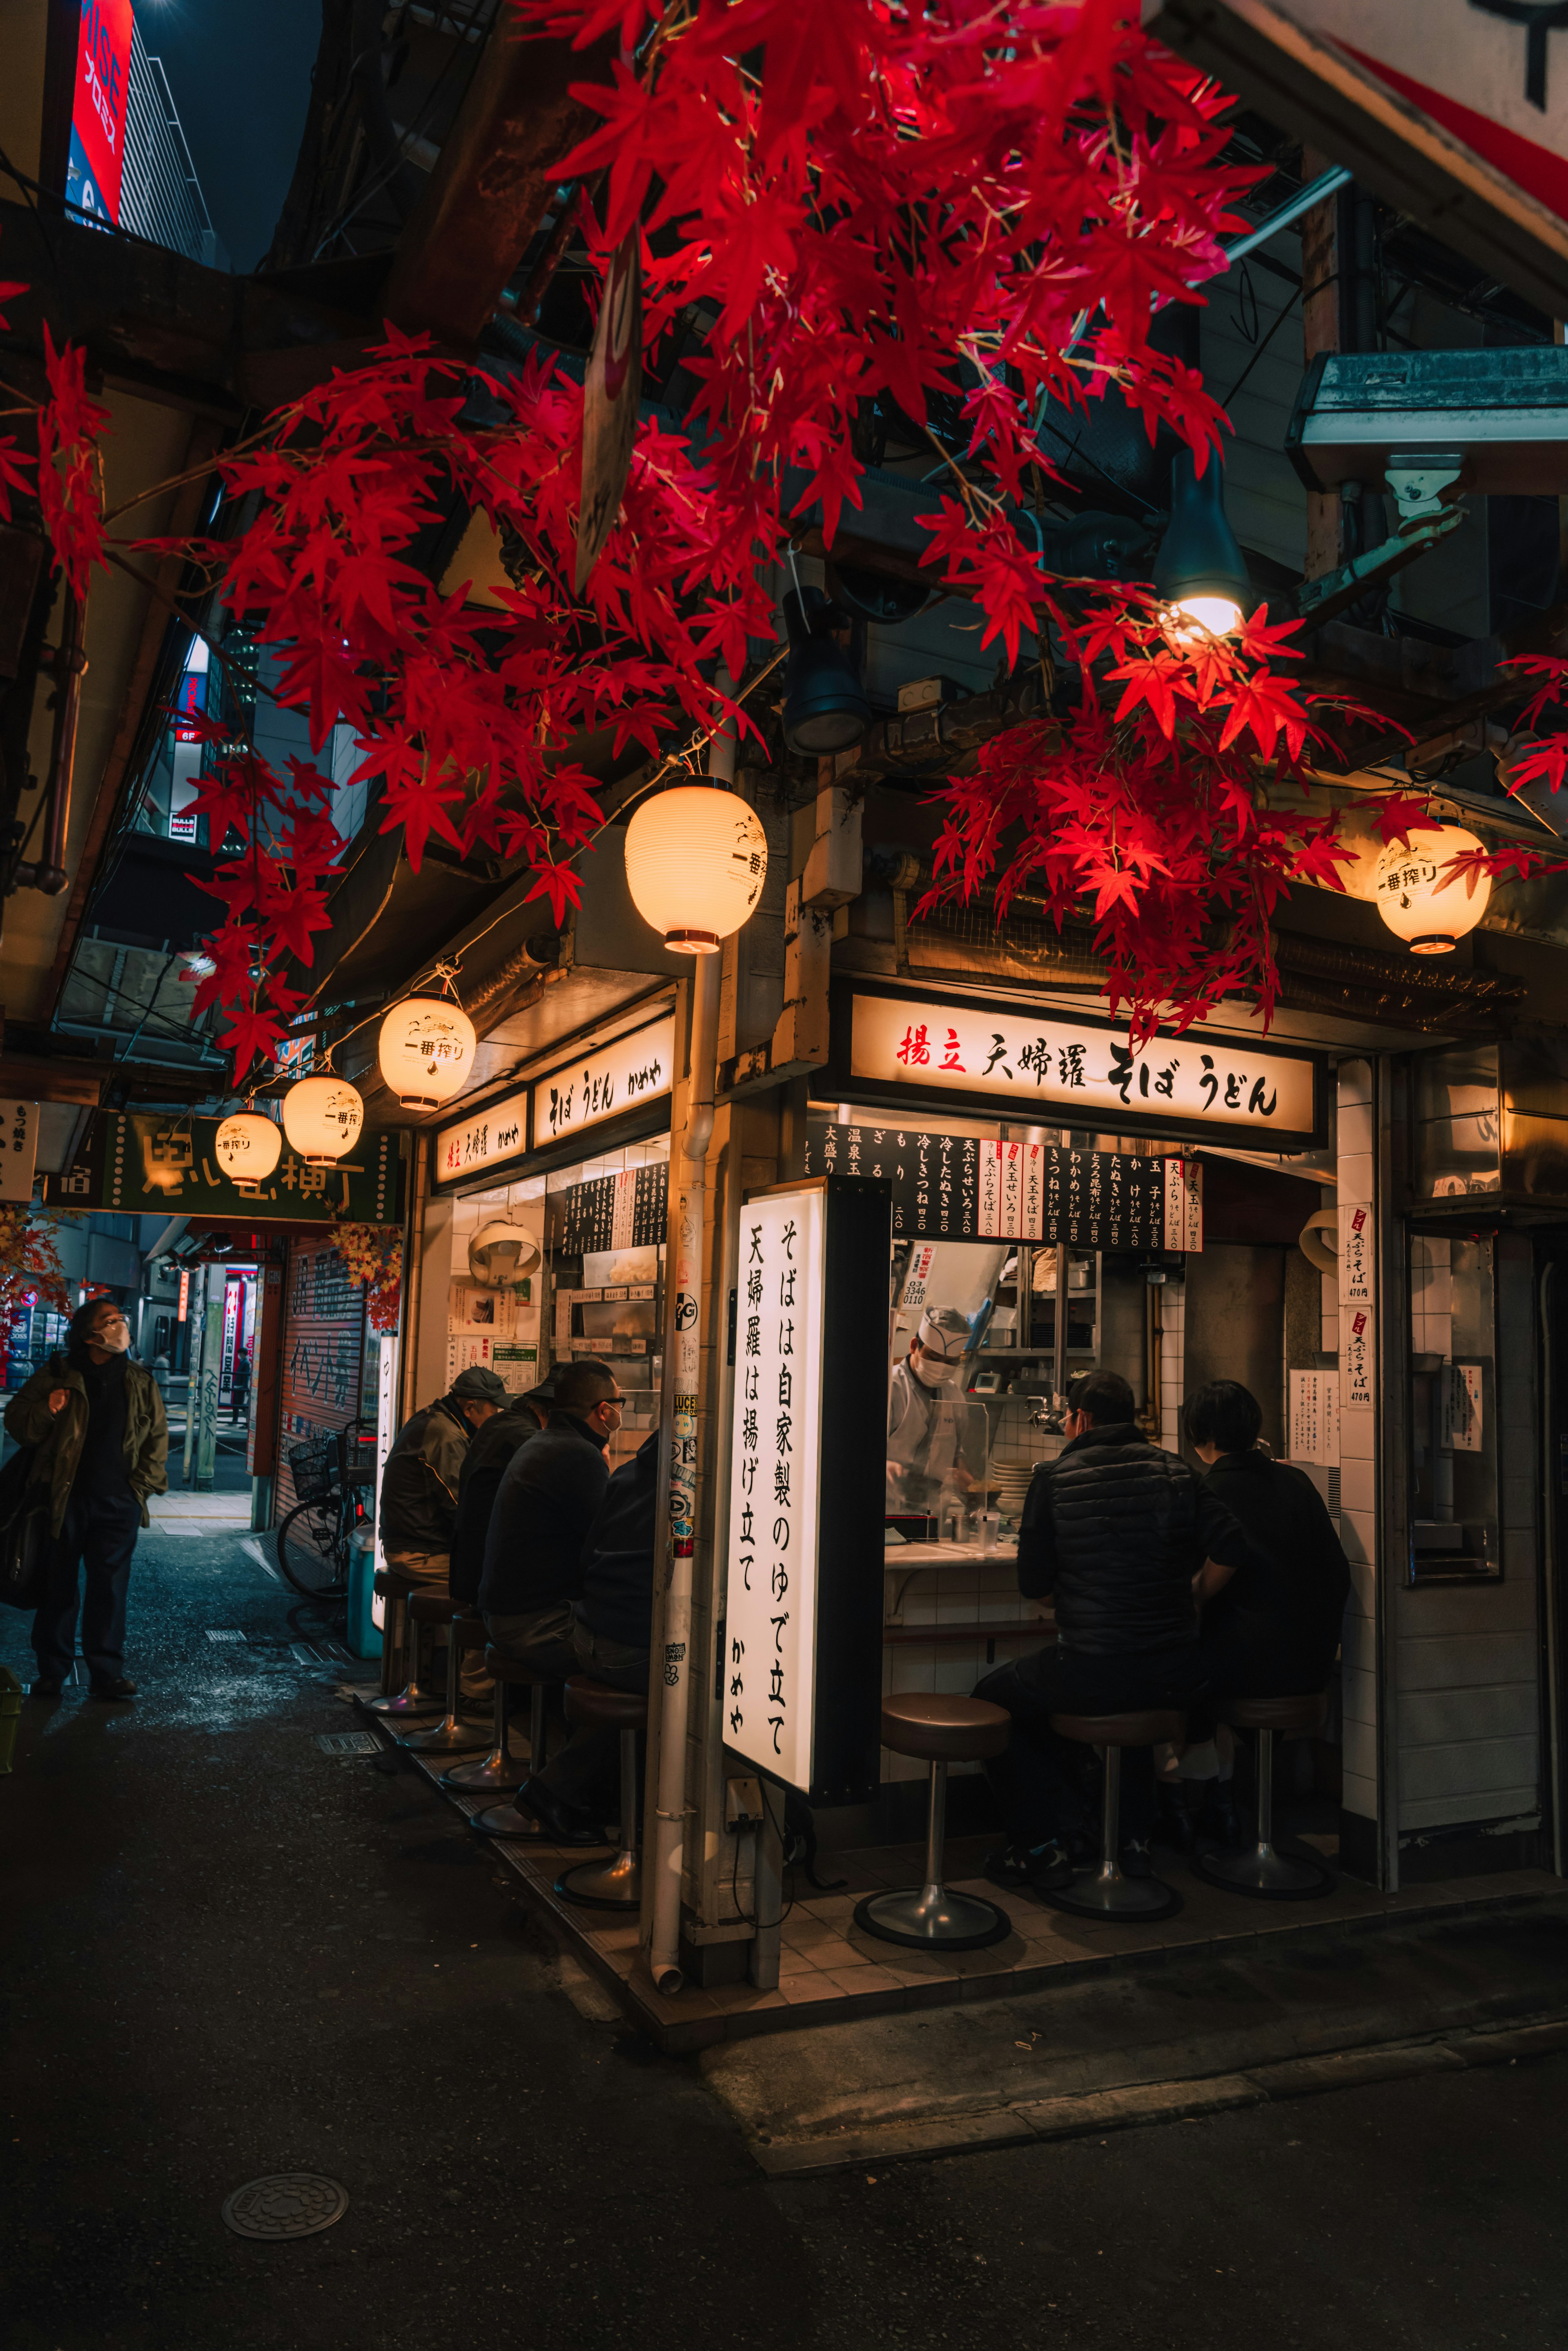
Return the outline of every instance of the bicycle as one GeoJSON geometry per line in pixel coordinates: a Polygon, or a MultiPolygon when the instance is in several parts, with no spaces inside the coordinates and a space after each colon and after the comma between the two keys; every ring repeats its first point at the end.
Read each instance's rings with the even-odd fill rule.
{"type": "Polygon", "coordinates": [[[364,1498],[375,1480],[374,1464],[361,1464],[355,1432],[368,1424],[358,1418],[335,1436],[289,1447],[288,1457],[297,1502],[277,1531],[277,1562],[290,1584],[306,1598],[339,1601],[347,1594],[353,1535],[371,1517],[364,1498]]]}

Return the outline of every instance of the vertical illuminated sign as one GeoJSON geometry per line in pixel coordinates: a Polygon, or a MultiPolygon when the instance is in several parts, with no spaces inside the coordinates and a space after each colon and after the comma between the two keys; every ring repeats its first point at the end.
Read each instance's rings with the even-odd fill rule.
{"type": "Polygon", "coordinates": [[[821,1186],[759,1196],[742,1207],[732,1432],[723,1698],[726,1745],[773,1776],[804,1792],[811,1784],[816,1674],[815,1658],[822,1409],[825,1202],[821,1186]]]}
{"type": "Polygon", "coordinates": [[[67,196],[72,204],[112,225],[119,221],[124,157],[123,153],[133,25],[132,0],[81,0],[80,26],[73,103],[67,196]]]}

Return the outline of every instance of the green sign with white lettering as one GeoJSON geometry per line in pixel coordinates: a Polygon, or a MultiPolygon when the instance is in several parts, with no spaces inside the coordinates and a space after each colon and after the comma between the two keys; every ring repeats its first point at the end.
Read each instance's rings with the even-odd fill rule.
{"type": "Polygon", "coordinates": [[[95,1113],[87,1138],[69,1170],[44,1180],[44,1203],[53,1208],[207,1217],[254,1222],[393,1224],[402,1219],[399,1136],[391,1131],[363,1132],[352,1149],[351,1164],[309,1166],[285,1144],[277,1169],[258,1186],[242,1186],[223,1170],[214,1145],[220,1122],[180,1113],[95,1113]]]}

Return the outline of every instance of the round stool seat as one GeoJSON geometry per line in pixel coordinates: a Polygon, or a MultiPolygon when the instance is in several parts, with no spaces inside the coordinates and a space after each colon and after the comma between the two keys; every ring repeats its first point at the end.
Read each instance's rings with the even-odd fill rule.
{"type": "Polygon", "coordinates": [[[565,1713],[569,1722],[635,1730],[646,1728],[648,1706],[646,1695],[625,1691],[575,1675],[565,1682],[565,1713]]]}
{"type": "Polygon", "coordinates": [[[1181,1741],[1186,1736],[1186,1716],[1176,1710],[1150,1708],[1098,1715],[1052,1714],[1051,1727],[1058,1735],[1082,1743],[1103,1747],[1138,1748],[1181,1741]]]}
{"type": "Polygon", "coordinates": [[[485,1651],[485,1662],[486,1669],[495,1681],[513,1686],[531,1687],[549,1677],[540,1676],[521,1661],[492,1646],[486,1646],[485,1651]]]}
{"type": "Polygon", "coordinates": [[[486,1629],[481,1615],[455,1613],[452,1615],[450,1638],[460,1651],[486,1646],[487,1641],[486,1629]]]}
{"type": "Polygon", "coordinates": [[[406,1597],[417,1588],[413,1581],[391,1570],[376,1570],[373,1578],[373,1590],[378,1596],[395,1598],[406,1597]]]}
{"type": "Polygon", "coordinates": [[[453,1612],[453,1604],[448,1593],[421,1586],[411,1591],[408,1601],[409,1614],[414,1622],[423,1625],[449,1624],[453,1612]]]}
{"type": "Polygon", "coordinates": [[[948,1762],[979,1761],[1001,1753],[1008,1744],[1011,1720],[1005,1709],[988,1702],[945,1694],[903,1693],[882,1699],[881,1728],[882,1744],[894,1752],[919,1760],[948,1762]]]}
{"type": "Polygon", "coordinates": [[[1237,1728],[1254,1730],[1270,1730],[1288,1736],[1311,1734],[1322,1727],[1327,1713],[1326,1693],[1256,1699],[1232,1698],[1218,1701],[1217,1710],[1220,1719],[1237,1728]]]}

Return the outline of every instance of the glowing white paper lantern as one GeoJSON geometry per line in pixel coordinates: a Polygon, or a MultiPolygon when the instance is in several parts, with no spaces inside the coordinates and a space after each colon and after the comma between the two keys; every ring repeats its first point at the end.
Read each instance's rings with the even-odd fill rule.
{"type": "Polygon", "coordinates": [[[1385,924],[1417,955],[1437,955],[1454,951],[1458,939],[1477,926],[1490,902],[1491,881],[1486,873],[1466,879],[1448,874],[1450,861],[1460,852],[1480,851],[1484,845],[1470,832],[1458,826],[1413,827],[1407,843],[1389,844],[1376,859],[1371,893],[1385,924]]]}
{"type": "Polygon", "coordinates": [[[401,1001],[383,1018],[379,1037],[379,1062],[382,1078],[404,1109],[435,1108],[454,1098],[471,1073],[476,1041],[475,1027],[457,1004],[446,998],[413,997],[401,1001]]]}
{"type": "Polygon", "coordinates": [[[739,796],[710,786],[695,785],[666,790],[645,802],[633,815],[626,831],[625,864],[628,888],[638,911],[673,953],[711,954],[746,922],[760,897],[767,869],[767,840],[758,815],[739,796]]]}
{"type": "Polygon", "coordinates": [[[282,1152],[283,1135],[277,1124],[270,1118],[252,1111],[228,1116],[220,1123],[214,1141],[215,1154],[224,1171],[244,1193],[254,1193],[277,1165],[282,1152]]]}
{"type": "Polygon", "coordinates": [[[283,1129],[291,1146],[310,1165],[332,1165],[343,1157],[359,1138],[363,1123],[363,1102],[356,1089],[332,1073],[301,1078],[283,1099],[282,1110],[283,1129]]]}

